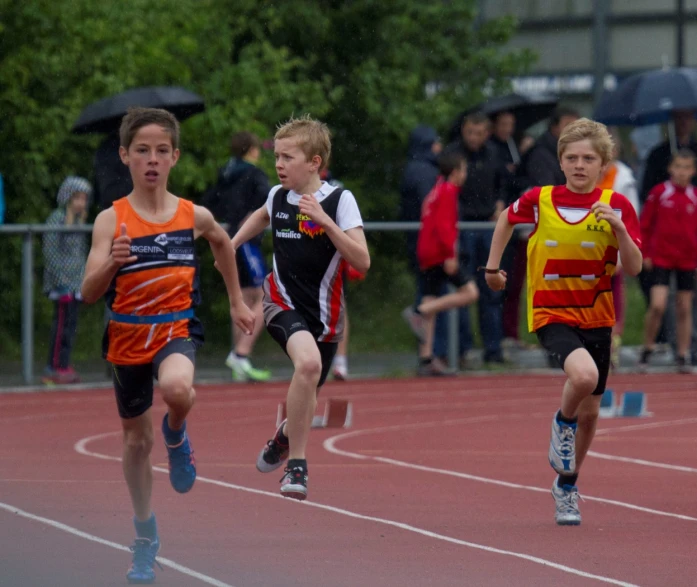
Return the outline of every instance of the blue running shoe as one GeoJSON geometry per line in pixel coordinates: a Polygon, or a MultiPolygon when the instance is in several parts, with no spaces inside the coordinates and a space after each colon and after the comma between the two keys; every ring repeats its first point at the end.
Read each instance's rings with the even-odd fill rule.
{"type": "MultiPolygon", "coordinates": [[[[196,479],[196,468],[195,464],[194,453],[187,433],[184,431],[182,440],[177,445],[169,445],[165,440],[165,444],[168,453],[169,475],[171,484],[175,491],[179,493],[186,493],[191,490],[196,479]]],[[[167,413],[162,424],[164,436],[166,440],[167,413]]]]}
{"type": "Polygon", "coordinates": [[[156,563],[162,571],[162,567],[156,559],[156,556],[160,548],[159,537],[152,541],[146,538],[136,538],[133,544],[130,548],[133,554],[132,564],[127,573],[127,579],[129,584],[151,584],[155,582],[155,577],[154,566],[156,563]]]}
{"type": "Polygon", "coordinates": [[[575,440],[577,425],[562,422],[558,420],[558,412],[553,418],[551,431],[551,435],[548,458],[550,464],[555,471],[560,474],[573,474],[576,468],[575,453],[575,440]]]}

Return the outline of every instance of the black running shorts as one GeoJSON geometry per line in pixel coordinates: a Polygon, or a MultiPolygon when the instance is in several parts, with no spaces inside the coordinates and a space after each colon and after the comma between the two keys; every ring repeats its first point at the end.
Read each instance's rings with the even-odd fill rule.
{"type": "Polygon", "coordinates": [[[584,329],[558,323],[552,323],[538,329],[536,333],[540,343],[559,364],[562,368],[568,356],[577,349],[585,348],[594,360],[598,370],[598,384],[592,395],[600,395],[604,393],[610,368],[611,354],[611,343],[612,329],[607,327],[584,329]]]}
{"type": "Polygon", "coordinates": [[[146,412],[153,404],[154,381],[157,377],[160,366],[164,359],[173,354],[183,354],[195,364],[196,344],[191,338],[176,338],[167,343],[154,357],[152,363],[133,365],[112,365],[112,376],[115,392],[118,411],[121,419],[129,419],[137,417],[146,412]]]}
{"type": "MultiPolygon", "coordinates": [[[[296,310],[284,310],[273,317],[266,327],[272,338],[276,341],[287,354],[287,343],[291,335],[297,332],[302,331],[312,332],[305,319],[296,310]]],[[[321,357],[322,367],[318,387],[321,387],[325,382],[338,347],[337,343],[320,342],[315,340],[321,357]]]]}

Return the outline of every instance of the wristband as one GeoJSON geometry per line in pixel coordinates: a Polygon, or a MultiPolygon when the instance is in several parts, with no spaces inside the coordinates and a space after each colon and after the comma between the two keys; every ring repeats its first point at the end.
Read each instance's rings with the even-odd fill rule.
{"type": "Polygon", "coordinates": [[[501,270],[499,268],[493,269],[488,268],[484,267],[478,267],[478,270],[482,270],[487,274],[496,274],[500,273],[501,270]]]}

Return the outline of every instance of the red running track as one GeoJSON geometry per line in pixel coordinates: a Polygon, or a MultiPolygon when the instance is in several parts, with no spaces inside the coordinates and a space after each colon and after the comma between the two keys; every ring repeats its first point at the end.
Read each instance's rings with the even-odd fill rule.
{"type": "MultiPolygon", "coordinates": [[[[158,571],[157,584],[176,586],[411,586],[694,585],[696,581],[697,506],[694,489],[697,472],[694,426],[697,421],[696,379],[689,376],[612,376],[611,387],[617,391],[640,389],[647,393],[652,418],[603,420],[579,482],[583,523],[581,527],[556,527],[550,489],[554,476],[546,461],[550,419],[559,402],[562,377],[517,375],[437,379],[356,381],[327,384],[323,396],[351,398],[354,405],[354,427],[349,430],[313,430],[309,452],[310,492],[308,502],[300,503],[278,497],[280,470],[263,476],[253,467],[256,455],[274,429],[277,403],[284,397],[285,385],[201,387],[188,424],[197,457],[199,478],[191,493],[179,496],[169,486],[161,437],[156,441],[154,504],[160,530],[164,571],[158,571]]],[[[133,538],[130,503],[121,473],[119,426],[111,390],[0,395],[0,419],[3,435],[0,451],[0,522],[2,545],[1,586],[124,585],[131,554],[124,550],[133,538]]],[[[153,412],[158,422],[165,408],[158,398],[153,412]]]]}

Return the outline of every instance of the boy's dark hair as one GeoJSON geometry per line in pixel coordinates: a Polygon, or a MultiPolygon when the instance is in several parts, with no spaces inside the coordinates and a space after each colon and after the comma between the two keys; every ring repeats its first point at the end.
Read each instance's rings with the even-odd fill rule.
{"type": "Polygon", "coordinates": [[[556,107],[550,116],[549,125],[551,127],[556,126],[560,123],[561,119],[565,117],[569,117],[580,118],[579,112],[573,108],[564,106],[556,107]]]}
{"type": "Polygon", "coordinates": [[[697,166],[697,157],[695,153],[691,149],[687,148],[679,148],[671,157],[670,163],[672,164],[676,159],[688,159],[692,162],[693,166],[697,166]]]}
{"type": "Polygon", "coordinates": [[[171,113],[163,109],[135,107],[137,108],[129,108],[127,113],[123,118],[119,130],[120,146],[128,149],[138,131],[142,128],[151,124],[155,124],[161,126],[170,136],[173,149],[178,149],[179,141],[179,124],[175,116],[171,113]]]}
{"type": "Polygon", "coordinates": [[[260,148],[261,146],[261,141],[256,135],[248,131],[241,131],[232,135],[230,143],[230,148],[232,156],[236,158],[243,158],[253,147],[260,148]]]}
{"type": "Polygon", "coordinates": [[[439,155],[437,162],[440,173],[444,178],[448,178],[455,170],[459,169],[462,165],[467,163],[466,159],[462,153],[454,151],[447,152],[447,151],[439,155]]]}

